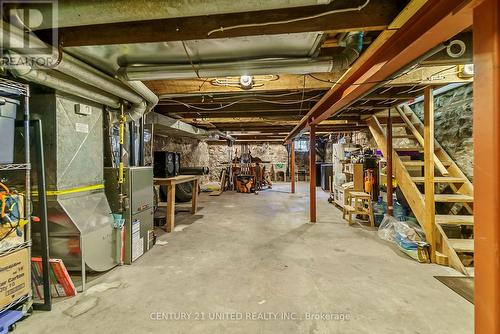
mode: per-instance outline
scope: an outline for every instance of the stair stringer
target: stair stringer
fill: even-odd
[[[399,186],[417,219],[421,226],[423,227],[426,234],[431,231],[428,229],[434,226],[425,226],[424,222],[425,210],[425,206],[424,199],[416,185],[412,180],[410,175],[397,154],[393,149],[392,155],[393,167],[393,173],[397,181]],[[388,156],[386,135],[381,125],[376,116],[371,116],[366,122],[379,148],[386,157]]]
[[[448,239],[441,228],[434,222],[426,225],[425,218],[425,201],[424,197],[419,190],[395,150],[392,151],[393,162],[393,173],[397,181],[399,186],[412,210],[417,220],[424,230],[427,235],[433,230],[436,237],[436,249],[432,251],[437,251],[445,255],[448,259],[448,265],[465,275],[469,275],[459,258],[457,254],[448,244]],[[379,148],[386,157],[387,155],[387,143],[386,134],[376,116],[372,115],[366,122]],[[456,164],[444,151],[438,143],[440,158],[443,153],[446,154],[447,159],[442,161],[449,161],[463,174]]]

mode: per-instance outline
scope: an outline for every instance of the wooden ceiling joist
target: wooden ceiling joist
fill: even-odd
[[[366,0],[337,0],[327,5],[306,6],[302,7],[235,13],[137,21],[66,27],[59,28],[59,39],[63,46],[78,46],[161,42],[233,37],[321,31],[383,30],[400,11],[402,1],[386,0],[371,0],[366,7],[359,11],[342,12],[318,17],[313,19],[297,21],[285,24],[264,24],[270,22],[283,21],[316,15],[337,9],[355,8],[363,5]],[[38,32],[42,36],[51,36],[52,30]],[[228,27],[242,26],[236,30]],[[254,24],[265,23],[259,27]]]
[[[464,3],[451,0],[442,0],[438,1],[428,1],[412,9],[411,5],[420,1],[413,1],[406,7],[411,9],[410,14],[401,23],[401,28],[393,31],[386,30],[378,37],[370,47],[356,62],[351,69],[343,79],[341,84],[331,89],[310,111],[285,139],[289,141],[311,125],[319,124],[324,120],[341,111],[361,98],[365,97],[391,77],[410,64],[440,43],[446,41],[472,25],[472,10],[474,1]]]
[[[306,75],[284,74],[277,76],[277,80],[262,82],[262,86],[256,86],[252,88],[252,92],[268,92],[288,90],[294,91],[311,90],[328,90],[340,77],[340,73],[317,73],[314,77]],[[159,96],[181,94],[194,94],[198,95],[202,94],[221,93],[246,93],[241,88],[233,86],[218,86],[211,84],[211,78],[203,78],[201,79],[167,80],[151,81],[144,82],[148,87]]]

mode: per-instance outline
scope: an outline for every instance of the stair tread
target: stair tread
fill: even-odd
[[[474,217],[471,215],[435,215],[435,219],[437,224],[450,225],[473,225],[474,221]]]
[[[451,248],[452,248],[457,252],[474,252],[474,240],[472,239],[448,239],[448,242]]]
[[[423,148],[421,147],[399,147],[397,148],[393,148],[397,151],[410,151],[423,152]]]
[[[465,180],[463,178],[459,177],[439,176],[435,176],[434,178],[434,182],[437,183],[456,183],[465,182]],[[421,183],[425,182],[425,178],[423,177],[412,177],[411,180],[417,183]]]
[[[411,138],[415,138],[415,136],[411,134],[403,134],[401,135],[393,135],[393,138],[406,138],[410,139]]]
[[[403,165],[408,166],[424,166],[424,161],[414,160],[408,161],[402,161]],[[443,165],[446,166],[450,166],[451,164],[451,163],[446,161],[442,161]]]
[[[451,203],[466,202],[473,202],[473,197],[468,195],[458,194],[435,194],[435,202],[447,202]]]

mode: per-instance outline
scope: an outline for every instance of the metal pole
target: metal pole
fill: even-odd
[[[316,142],[315,125],[311,124],[310,129],[309,154],[309,169],[310,181],[309,179],[310,185],[310,223],[316,223]]]
[[[386,156],[387,164],[386,170],[387,184],[387,214],[393,217],[393,185],[392,181],[393,173],[392,151],[393,153],[392,127],[391,108],[388,109],[387,130],[386,129],[387,137],[387,158]]]
[[[145,155],[144,148],[144,117],[141,117],[139,121],[139,137],[140,135],[139,142],[139,166],[144,166],[144,153]]]
[[[49,272],[50,264],[48,220],[47,215],[46,183],[44,157],[42,121],[39,118],[30,122],[33,125],[36,144],[37,165],[38,169],[37,173],[38,189],[38,210],[37,215],[40,219],[40,233],[42,266],[43,286],[44,300],[43,304],[33,304],[34,308],[39,310],[50,311],[52,304],[51,299],[50,276]]]
[[[474,268],[475,275],[474,294],[475,318],[475,334],[500,334],[500,257],[500,145],[500,14],[500,2],[496,0],[484,0],[474,11],[473,15],[474,63],[475,69],[473,110],[474,162]]]
[[[295,142],[293,141],[291,141],[290,148],[291,152],[290,165],[291,189],[291,193],[295,193]]]
[[[136,166],[136,128],[135,123],[132,119],[129,123],[129,140],[130,138],[129,147],[129,165],[132,166]]]
[[[25,240],[31,240],[31,211],[32,213],[31,204],[31,175],[30,136],[30,112],[29,105],[30,91],[30,87],[26,84],[26,94],[24,98],[24,138],[26,171],[25,174],[25,188],[26,192],[25,197],[26,201],[25,205],[26,211],[26,218],[29,223],[25,225]],[[30,256],[31,259],[31,253]]]

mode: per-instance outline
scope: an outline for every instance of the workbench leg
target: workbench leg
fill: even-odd
[[[175,222],[175,185],[167,185],[167,205],[166,220],[167,218],[166,225],[166,231],[169,232],[173,232],[175,225],[174,220]]]
[[[199,184],[198,180],[194,180],[193,182],[192,199],[192,208],[191,213],[194,214],[197,212],[198,193]]]

